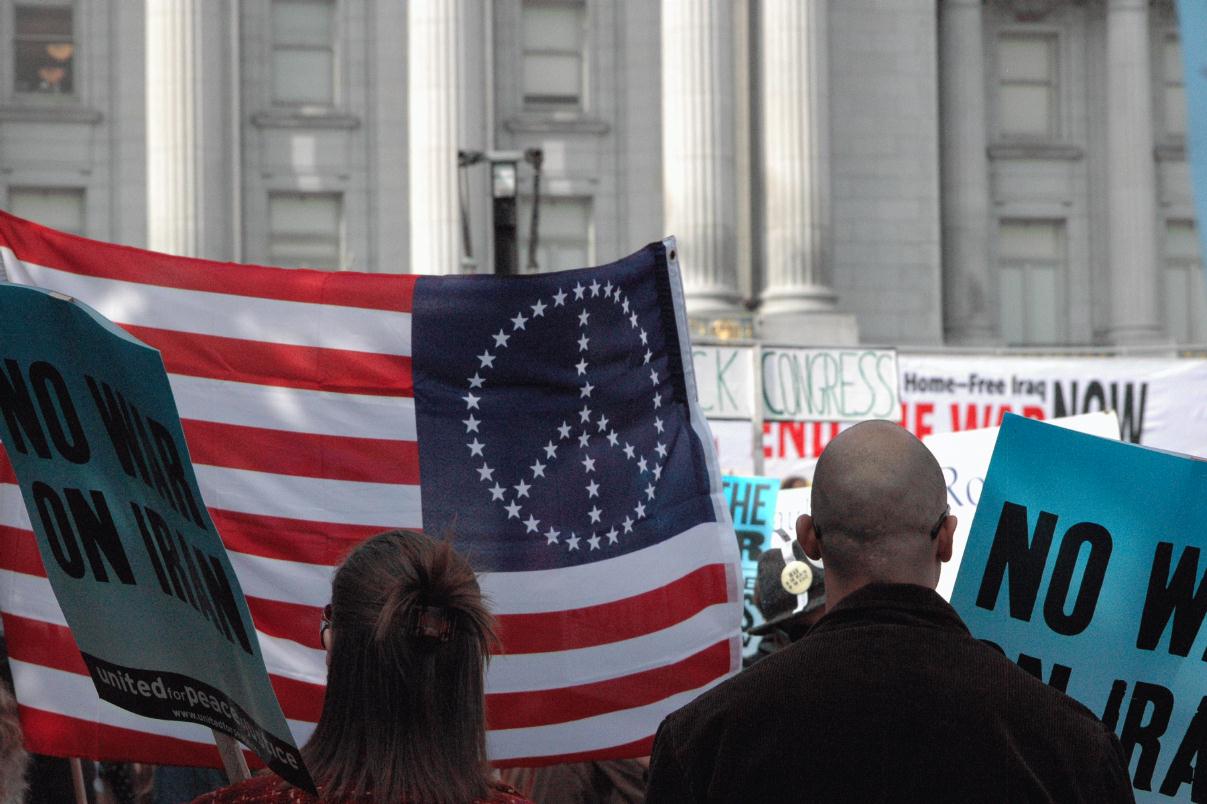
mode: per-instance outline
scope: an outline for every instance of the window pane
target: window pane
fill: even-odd
[[[525,50],[560,50],[577,51],[580,46],[580,38],[582,6],[578,4],[557,4],[525,3],[523,9],[523,46]]]
[[[1166,253],[1167,259],[1177,259],[1197,262],[1199,257],[1199,247],[1195,225],[1189,221],[1168,221],[1166,229]]]
[[[1000,258],[1004,260],[1063,260],[1062,230],[1060,224],[1046,221],[1011,221],[1000,224],[998,248]]]
[[[1178,39],[1167,39],[1164,44],[1163,53],[1163,76],[1166,83],[1177,84],[1182,84],[1183,68],[1180,44]]]
[[[273,93],[275,101],[283,103],[302,103],[331,104],[333,100],[333,54],[330,50],[276,48],[273,53]]]
[[[1165,133],[1174,135],[1186,133],[1186,103],[1184,87],[1180,85],[1166,85],[1164,93],[1163,110]]]
[[[1191,340],[1187,302],[1191,290],[1188,273],[1184,266],[1168,267],[1165,272],[1164,309],[1167,332],[1175,341],[1183,343]]]
[[[1025,333],[1024,294],[1023,272],[1022,268],[1014,268],[1003,266],[1000,272],[1000,286],[1001,334],[1007,344],[1018,344],[1026,342]]]
[[[14,55],[14,90],[19,93],[67,94],[73,92],[73,64],[74,50],[71,7],[41,6],[19,6],[15,8]]]
[[[1050,89],[1044,86],[1014,85],[1006,85],[999,88],[999,114],[1001,133],[1008,135],[1048,136],[1051,132],[1051,98]]]
[[[998,48],[999,76],[1004,81],[1027,81],[1050,82],[1052,74],[1052,38],[1045,36],[1019,37],[1009,36],[1000,38]]]
[[[329,0],[274,0],[271,17],[274,42],[280,44],[307,45],[323,47],[330,47],[333,39],[332,33],[333,23],[333,6]]]
[[[270,260],[273,264],[290,267],[337,268],[341,265],[341,242],[340,231],[341,201],[339,195],[329,194],[278,193],[269,196]]]
[[[541,55],[527,54],[524,59],[524,89],[526,97],[568,98],[572,102],[576,102],[579,94],[579,68],[580,58],[576,55]]]
[[[591,238],[591,200],[587,198],[561,197],[542,197],[541,201],[537,251],[538,269],[543,272],[583,267],[591,264],[590,250]],[[528,258],[528,241],[531,223],[532,205],[530,198],[522,198],[519,211],[518,224],[520,238],[519,261],[522,270],[527,270]]]
[[[1061,329],[1059,319],[1059,309],[1062,299],[1059,283],[1060,272],[1053,266],[1033,266],[1028,270],[1026,275],[1024,303],[1028,330],[1026,339],[1032,343],[1051,344],[1061,341]]]
[[[51,228],[76,234],[84,234],[84,191],[79,189],[18,188],[10,188],[8,210],[14,215],[31,220]]]

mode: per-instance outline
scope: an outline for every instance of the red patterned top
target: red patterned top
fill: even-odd
[[[319,799],[294,787],[279,787],[280,779],[274,775],[255,776],[245,781],[201,796],[194,800],[193,804],[316,804],[329,800]],[[473,804],[533,804],[530,800],[522,797],[513,788],[496,783],[493,795],[489,799],[477,801]],[[342,804],[368,803],[374,801],[370,796],[346,801]]]

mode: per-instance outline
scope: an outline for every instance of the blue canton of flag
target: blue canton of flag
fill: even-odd
[[[424,524],[428,533],[450,532],[481,569],[500,571],[554,568],[614,557],[656,544],[697,524],[717,520],[704,450],[690,420],[684,358],[686,337],[674,312],[673,288],[663,244],[654,244],[630,257],[603,267],[506,279],[478,276],[443,278],[438,286],[418,282],[413,306],[414,374]]]

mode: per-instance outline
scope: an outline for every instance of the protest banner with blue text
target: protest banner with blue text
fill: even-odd
[[[780,480],[775,478],[726,476],[722,479],[725,498],[728,504],[738,542],[743,578],[743,656],[748,659],[756,654],[760,638],[749,635],[749,629],[762,623],[763,619],[752,599],[757,576],[758,557],[771,546]]]
[[[201,724],[231,736],[248,746],[282,777],[305,789],[314,789],[270,684],[246,601],[200,493],[161,356],[81,303],[58,293],[0,283],[0,431],[17,477],[47,577],[101,700],[150,718]]]
[[[1082,702],[1120,736],[1139,801],[1207,800],[1207,771],[1195,774],[1207,745],[1207,632],[1201,627],[1207,610],[1207,564],[1200,555],[1207,544],[1207,462],[1092,436],[1011,415],[1001,428],[951,601],[976,637],[992,642],[1025,669]]]

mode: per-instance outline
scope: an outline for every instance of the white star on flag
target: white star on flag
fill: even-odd
[[[503,501],[504,499],[505,489],[496,482],[494,486],[490,490],[492,497],[492,501]]]
[[[645,508],[644,503],[639,502],[635,508],[634,513],[638,520],[639,520],[645,517]]]
[[[529,517],[524,523],[525,524],[527,533],[538,532],[539,521],[531,513]]]
[[[586,351],[588,348],[589,338],[585,335],[584,335],[578,339],[579,351]]]
[[[478,356],[478,358],[481,364],[481,368],[493,367],[494,356],[485,350],[483,354]]]
[[[564,420],[562,425],[557,428],[559,433],[559,437],[563,439],[568,438],[570,435],[571,427]]]
[[[476,372],[475,375],[468,379],[470,389],[483,387],[484,379]]]
[[[632,530],[634,522],[631,518],[626,516],[622,523],[625,533],[630,533]]]
[[[478,432],[478,426],[481,422],[471,414],[468,419],[462,421],[466,428],[467,434],[471,432]]]
[[[564,305],[564,302],[567,295],[563,290],[559,288],[558,292],[553,296],[554,302],[554,307],[559,307]]]
[[[501,348],[506,347],[510,336],[506,334],[501,328],[500,331],[493,336],[496,348]]]
[[[643,365],[649,363],[652,356],[652,352],[648,348],[644,355]]]
[[[577,550],[580,539],[572,531],[571,536],[567,541],[568,546],[569,544],[569,550]]]
[[[478,403],[481,398],[471,393],[467,393],[467,396],[460,397],[467,403],[467,409],[478,409]]]
[[[533,473],[534,477],[544,477],[544,473],[546,466],[537,460],[530,468]]]
[[[483,466],[478,468],[477,470],[480,476],[480,480],[487,481],[493,480],[493,469],[487,464],[483,464]]]
[[[591,550],[595,550],[599,549],[600,538],[598,534],[593,534],[588,540]]]
[[[482,451],[485,445],[476,438],[474,440],[466,445],[470,449],[471,457],[477,456],[481,457],[483,455]]]
[[[551,441],[549,441],[544,448],[546,455],[547,459],[553,459],[556,455],[557,446]]]
[[[588,366],[587,360],[583,359],[576,365],[576,370],[579,375],[584,375]]]
[[[588,456],[583,459],[582,463],[584,467],[585,472],[589,473],[594,471],[594,464],[595,462],[593,458]]]
[[[508,513],[508,519],[512,518],[519,519],[521,508],[519,504],[513,501],[513,502],[505,507]]]
[[[580,393],[580,398],[588,398],[591,396],[591,392],[594,390],[594,386],[588,382],[581,388]]]
[[[602,514],[602,510],[597,507],[598,506],[594,506],[588,513],[592,524],[598,523]]]
[[[593,498],[598,496],[599,485],[593,480],[586,486],[586,490],[589,498]]]
[[[585,431],[580,434],[578,438],[580,447],[585,448],[589,445],[589,434]]]
[[[613,525],[606,534],[609,540],[609,544],[614,544],[618,543],[618,537],[619,533]]]
[[[575,300],[580,300],[583,298],[583,294],[585,290],[584,286],[580,282],[572,289],[575,295]]]
[[[547,545],[551,545],[556,543],[559,541],[558,536],[560,535],[560,531],[558,531],[551,526],[549,530],[544,534],[547,538]]]
[[[624,454],[627,459],[633,459],[635,456],[635,450],[633,446],[627,442],[626,442],[623,449]]]
[[[523,330],[526,329],[525,325],[528,319],[523,316],[522,313],[518,313],[514,318],[510,319],[513,324],[513,331]]]
[[[656,417],[654,421],[654,425],[658,433],[663,433],[664,428],[664,424],[661,418]]]
[[[528,497],[531,486],[521,479],[520,483],[514,486],[517,498],[522,497]]]
[[[665,458],[667,453],[667,449],[666,445],[662,442],[658,442],[656,446],[655,450],[661,458]]]
[[[584,326],[588,323],[589,313],[585,309],[580,312],[578,317],[580,326]]]
[[[613,430],[608,433],[607,439],[610,445],[614,447],[618,446],[618,437],[615,431]]]
[[[585,423],[589,422],[591,413],[590,408],[586,406],[579,413],[581,422]]]
[[[598,428],[600,432],[604,432],[608,426],[608,420],[606,416],[601,415],[601,416],[598,422]]]
[[[546,306],[544,303],[539,300],[536,304],[531,306],[533,317],[543,317]]]
[[[593,280],[590,286],[592,293],[592,297],[598,297],[598,292],[601,286],[597,280]]]
[[[652,484],[650,484],[646,487],[645,492],[649,500],[653,500],[655,496],[655,486]]]

